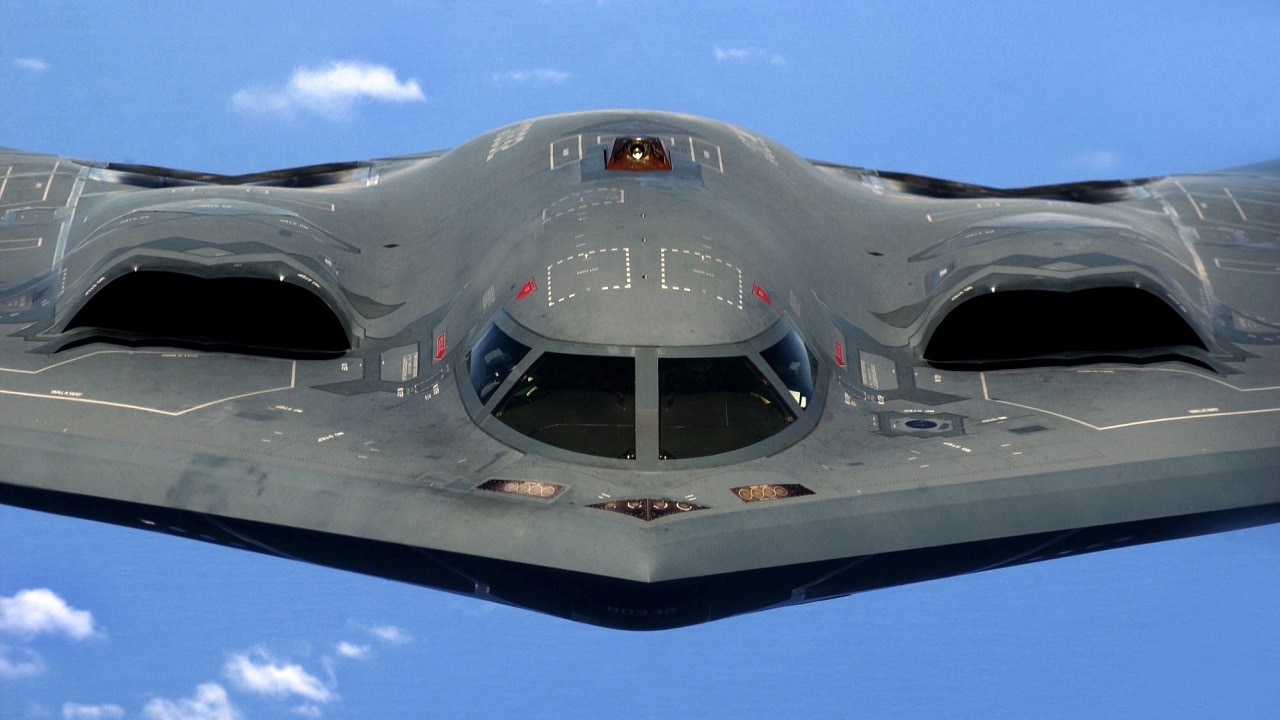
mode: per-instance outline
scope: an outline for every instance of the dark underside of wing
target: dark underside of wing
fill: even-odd
[[[643,583],[521,563],[257,522],[0,483],[0,503],[163,533],[366,574],[505,603],[585,623],[627,630],[658,630],[686,626],[770,608],[798,604],[887,587],[1092,552],[1280,522],[1280,505],[1268,505],[1018,536],[649,583]]]

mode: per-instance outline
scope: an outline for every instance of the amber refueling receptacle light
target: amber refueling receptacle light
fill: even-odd
[[[644,136],[642,137],[620,137],[616,138],[606,160],[606,169],[636,172],[669,171],[673,168],[670,159],[660,139],[656,137]]]

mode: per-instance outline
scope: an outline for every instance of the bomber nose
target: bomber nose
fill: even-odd
[[[806,435],[820,419],[824,384],[817,361],[788,321],[783,320],[749,341],[712,346],[658,347],[576,344],[539,336],[502,311],[467,354],[462,396],[477,424],[495,437],[526,452],[609,467],[655,470],[736,462],[782,449]]]

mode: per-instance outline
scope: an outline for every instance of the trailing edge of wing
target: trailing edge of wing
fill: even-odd
[[[997,188],[907,173],[884,171],[811,161],[815,166],[842,174],[877,189],[928,197],[951,199],[967,199],[1002,198],[1059,200],[1089,204],[1104,204],[1147,196],[1143,187],[1161,178],[1156,177],[1118,180],[1087,181],[1016,188]]]
[[[1226,169],[1218,172],[1225,174],[1230,174],[1280,177],[1280,157],[1272,160]]]
[[[112,175],[113,182],[150,188],[174,186],[205,185],[235,186],[239,185],[310,188],[367,180],[376,174],[376,169],[386,164],[399,161],[426,160],[438,157],[448,151],[429,152],[370,161],[335,162],[245,174],[233,175],[185,170],[138,164],[77,161],[81,164],[97,168]]]

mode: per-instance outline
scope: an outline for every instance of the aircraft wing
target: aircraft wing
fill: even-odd
[[[231,176],[0,151],[0,502],[196,539],[410,582],[611,627],[655,630],[909,582],[1280,520],[1280,173],[1276,163],[1213,173],[1004,190],[898,173],[811,162],[749,131],[696,117],[634,110],[550,116],[497,129],[451,151]]]

